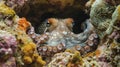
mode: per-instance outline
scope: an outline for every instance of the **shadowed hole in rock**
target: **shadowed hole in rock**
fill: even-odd
[[[62,10],[59,5],[58,6],[56,2],[55,4],[57,5],[52,5],[45,0],[34,0],[32,1],[25,2],[27,3],[21,8],[19,9],[21,10],[16,11],[19,16],[22,17],[26,17],[28,21],[30,21],[33,27],[34,25],[35,29],[35,32],[38,33],[42,34],[44,32],[42,31],[44,28],[43,24],[45,20],[52,17],[55,18],[64,18],[62,19],[67,18],[73,18],[75,22],[73,27],[73,31],[76,35],[77,34],[83,31],[81,28],[81,23],[83,22],[88,18],[90,17],[86,14],[85,15],[85,11],[84,11],[86,7],[85,8],[85,3],[89,0],[82,0],[74,1],[73,4],[74,5],[68,6],[69,5],[68,1],[67,3],[63,3],[67,6],[63,6]],[[41,28],[41,33],[40,31]]]
[[[37,33],[38,33],[42,34],[44,29],[44,23],[46,19],[51,18],[62,18],[60,19],[69,18],[73,18],[74,20],[73,32],[76,34],[78,34],[82,32],[83,32],[82,26],[81,23],[85,21],[85,20],[89,18],[89,15],[85,14],[85,11],[83,10],[72,7],[67,7],[63,10],[59,10],[55,9],[58,11],[44,11],[48,9],[47,7],[42,10],[42,7],[32,8],[31,4],[30,6],[29,4],[30,9],[27,11],[29,12],[27,12],[23,10],[23,11],[17,14],[21,17],[26,17],[28,21],[30,21],[33,26],[34,26],[36,34]],[[52,9],[55,7],[50,8]]]
[[[62,19],[67,18],[73,18],[74,19],[73,32],[76,34],[78,34],[84,31],[82,30],[84,29],[82,24],[85,20],[89,18],[90,17],[86,14],[85,13],[84,11],[79,11],[77,12],[73,13],[75,14],[72,13],[67,15],[63,15],[60,13],[61,14],[49,13],[45,13],[39,18],[41,19],[40,22],[42,23],[39,23],[35,24],[35,29],[36,33],[38,33],[42,34],[44,31],[46,27],[45,25],[46,21],[48,18],[53,18],[51,17],[56,18],[64,18]]]

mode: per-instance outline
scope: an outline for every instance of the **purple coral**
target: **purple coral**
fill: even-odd
[[[14,53],[17,46],[17,42],[15,36],[12,35],[7,33],[5,30],[3,34],[3,31],[0,31],[0,57],[4,56],[5,55],[10,55]]]

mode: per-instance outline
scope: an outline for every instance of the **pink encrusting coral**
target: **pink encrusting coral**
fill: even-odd
[[[14,36],[9,33],[5,31],[0,30],[0,54],[5,55],[13,54],[14,53],[17,46],[17,42],[15,36]]]
[[[0,66],[5,67],[16,67],[16,64],[15,57],[12,56],[15,55],[17,46],[17,41],[15,37],[16,36],[14,36],[11,34],[5,31],[1,30],[0,31]]]

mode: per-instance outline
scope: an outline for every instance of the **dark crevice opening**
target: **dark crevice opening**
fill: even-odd
[[[35,29],[36,33],[40,33],[38,32],[39,28],[38,30],[39,25],[41,25],[43,23],[44,23],[45,20],[49,18],[53,18],[51,17],[56,18],[73,18],[74,20],[73,31],[75,34],[79,34],[79,33],[83,32],[83,29],[81,29],[81,23],[82,23],[87,19],[89,18],[89,14],[88,16],[84,11],[81,10],[76,12],[75,10],[75,13],[73,13],[66,15],[60,13],[56,14],[51,12],[47,13],[44,13],[40,18],[40,22],[43,22],[41,24],[40,23],[36,24],[35,25],[36,28]]]
[[[29,13],[25,15],[23,14],[25,13],[19,13],[18,15],[21,17],[26,17],[28,21],[30,21],[33,26],[34,26],[35,30],[36,33],[40,33],[39,30],[39,26],[43,24],[46,19],[54,17],[52,18],[64,18],[62,19],[67,18],[73,18],[74,20],[73,32],[76,34],[78,34],[84,31],[81,29],[81,23],[85,21],[85,20],[89,18],[89,15],[86,14],[85,11],[82,10],[69,7],[68,7],[63,11],[57,11],[56,13],[54,12],[44,12],[41,14],[39,14],[39,11],[37,12],[34,11],[34,8],[30,9]]]

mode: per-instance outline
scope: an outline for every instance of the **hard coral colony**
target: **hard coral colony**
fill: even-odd
[[[5,1],[0,1],[0,67],[51,67],[120,67],[120,16],[120,6],[117,2],[116,0],[90,0],[86,3],[86,7],[91,10],[90,11],[90,18],[83,22],[83,26],[84,28],[82,32],[76,35],[73,31],[73,26],[74,20],[71,18],[60,19],[56,18],[48,18],[46,21],[46,28],[43,34],[39,34],[35,33],[34,27],[32,25],[24,16],[24,18],[20,18],[13,9],[14,9],[18,6],[22,6],[26,4],[27,0],[7,0]],[[53,5],[57,5],[58,2],[62,3],[61,6],[62,4],[61,9],[65,8],[67,5],[65,4],[71,3],[67,6],[69,6],[73,5],[74,0],[66,1],[68,0],[59,1],[61,0],[48,0],[49,3]]]

